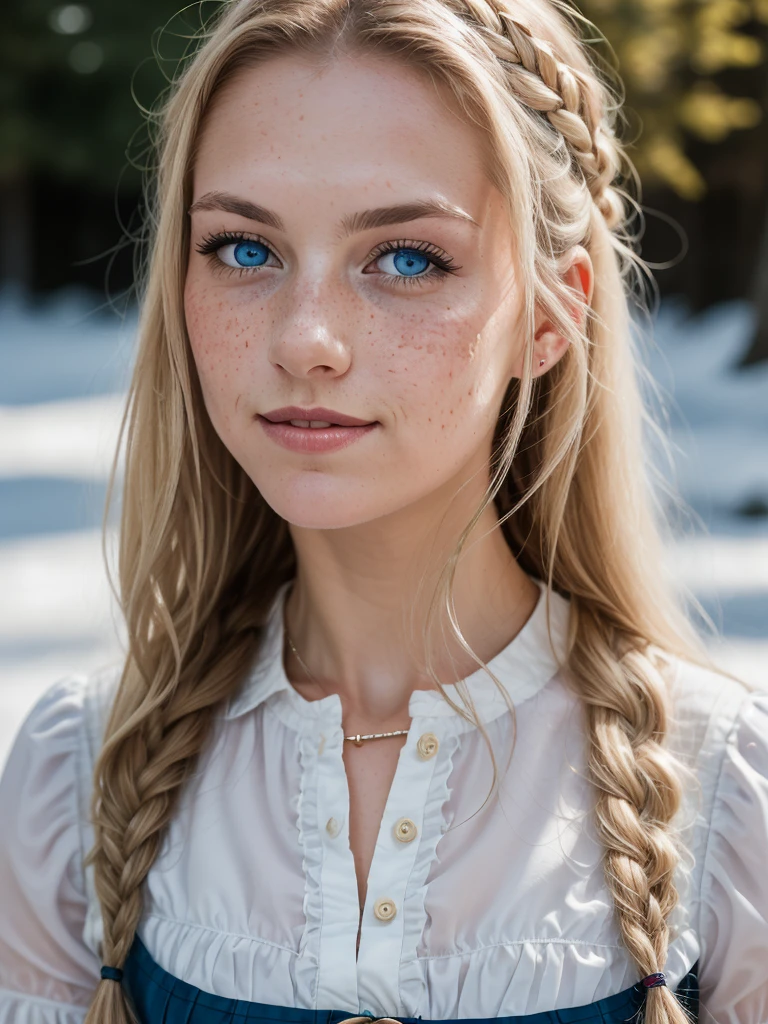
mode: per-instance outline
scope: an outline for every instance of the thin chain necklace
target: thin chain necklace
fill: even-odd
[[[388,732],[377,734],[346,736],[343,739],[351,741],[357,746],[361,746],[363,741],[371,739],[404,735],[408,735],[408,730],[397,730],[399,731]],[[314,678],[301,657],[291,639],[286,627],[285,633],[289,646],[312,681],[323,691],[318,681]]]

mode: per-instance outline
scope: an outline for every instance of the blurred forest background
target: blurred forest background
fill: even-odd
[[[69,666],[84,668],[115,652],[108,635],[96,545],[107,463],[132,348],[135,237],[142,217],[142,171],[151,161],[146,120],[197,34],[221,0],[204,0],[179,11],[177,0],[100,0],[62,5],[49,0],[3,0],[0,13],[0,705],[11,710],[0,718],[0,753],[32,698]],[[674,399],[670,431],[683,457],[676,471],[684,496],[716,538],[708,547],[692,536],[675,551],[676,565],[733,644],[728,665],[765,682],[768,671],[768,135],[768,0],[584,0],[577,6],[604,38],[588,35],[598,59],[618,69],[626,93],[622,134],[641,177],[645,225],[639,252],[654,271],[662,302],[657,332],[661,350],[651,368]],[[73,579],[91,578],[87,598],[73,594]]]
[[[56,5],[48,0],[5,0],[0,7],[0,225],[0,278],[34,294],[77,283],[118,296],[132,284],[132,252],[118,224],[136,230],[142,168],[148,159],[142,109],[153,107],[189,44],[189,38],[214,12],[220,0],[196,3],[180,11],[176,0],[92,0],[87,4]],[[694,313],[725,300],[750,297],[761,313],[745,362],[768,358],[768,303],[762,283],[768,280],[768,125],[765,114],[768,91],[768,0],[584,0],[578,7],[608,41],[595,41],[595,52],[619,69],[626,91],[626,138],[643,183],[643,203],[649,212],[642,254],[647,261],[666,265],[657,271],[661,294],[684,294]]]

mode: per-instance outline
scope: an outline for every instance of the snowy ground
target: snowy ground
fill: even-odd
[[[121,631],[103,565],[99,531],[107,479],[132,352],[135,319],[92,312],[91,298],[62,295],[29,313],[8,295],[0,297],[0,687],[0,766],[25,712],[44,689],[70,671],[87,671],[120,657]],[[676,482],[700,521],[683,528],[668,554],[678,578],[692,588],[721,632],[709,644],[723,667],[768,687],[768,515],[759,512],[768,508],[768,365],[742,373],[731,370],[747,338],[752,314],[746,303],[726,304],[693,321],[678,303],[663,305],[655,326],[658,348],[647,357],[654,376],[668,393]]]

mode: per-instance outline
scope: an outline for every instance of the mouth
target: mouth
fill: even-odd
[[[259,419],[269,424],[283,426],[290,426],[298,429],[311,430],[326,430],[331,429],[336,430],[359,429],[376,425],[377,421],[349,425],[320,420],[302,420],[298,419],[286,420],[272,420],[258,413],[258,419]]]
[[[323,421],[292,420],[284,421],[272,421],[259,414],[257,418],[267,437],[282,447],[302,454],[329,452],[343,448],[373,431],[380,425],[378,421],[356,425],[341,425]]]
[[[325,429],[333,427],[337,428],[343,426],[340,424],[320,420],[314,421],[294,419],[296,420],[288,420],[272,421],[299,428],[306,429]],[[371,425],[369,424],[360,424],[355,426]]]
[[[333,427],[344,427],[369,426],[374,421],[366,421],[343,412],[320,406],[311,407],[285,406],[260,414],[260,417],[273,423],[283,423],[305,429],[327,429]]]

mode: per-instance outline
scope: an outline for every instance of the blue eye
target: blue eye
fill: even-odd
[[[441,279],[462,268],[454,265],[452,258],[427,242],[410,244],[407,239],[385,243],[368,259],[380,267],[384,277],[394,286],[421,283]],[[214,270],[223,270],[222,265],[237,271],[254,271],[268,266],[275,267],[281,266],[278,258],[270,246],[262,240],[245,238],[237,233],[224,232],[206,237],[195,250],[213,261]],[[381,267],[381,262],[386,259],[391,259],[390,267]]]
[[[451,257],[429,243],[411,243],[406,239],[385,243],[373,254],[373,261],[393,286],[398,287],[442,280],[450,273],[454,273],[462,267],[456,267]]]
[[[409,277],[416,276],[424,272],[433,262],[423,254],[411,249],[401,248],[395,251],[384,253],[379,256],[377,262],[392,256],[392,264],[399,274]],[[381,268],[388,273],[393,272],[384,266]]]
[[[218,258],[225,264],[234,268],[250,268],[265,265],[270,251],[266,245],[254,240],[244,240],[239,242],[222,246],[217,251]]]

